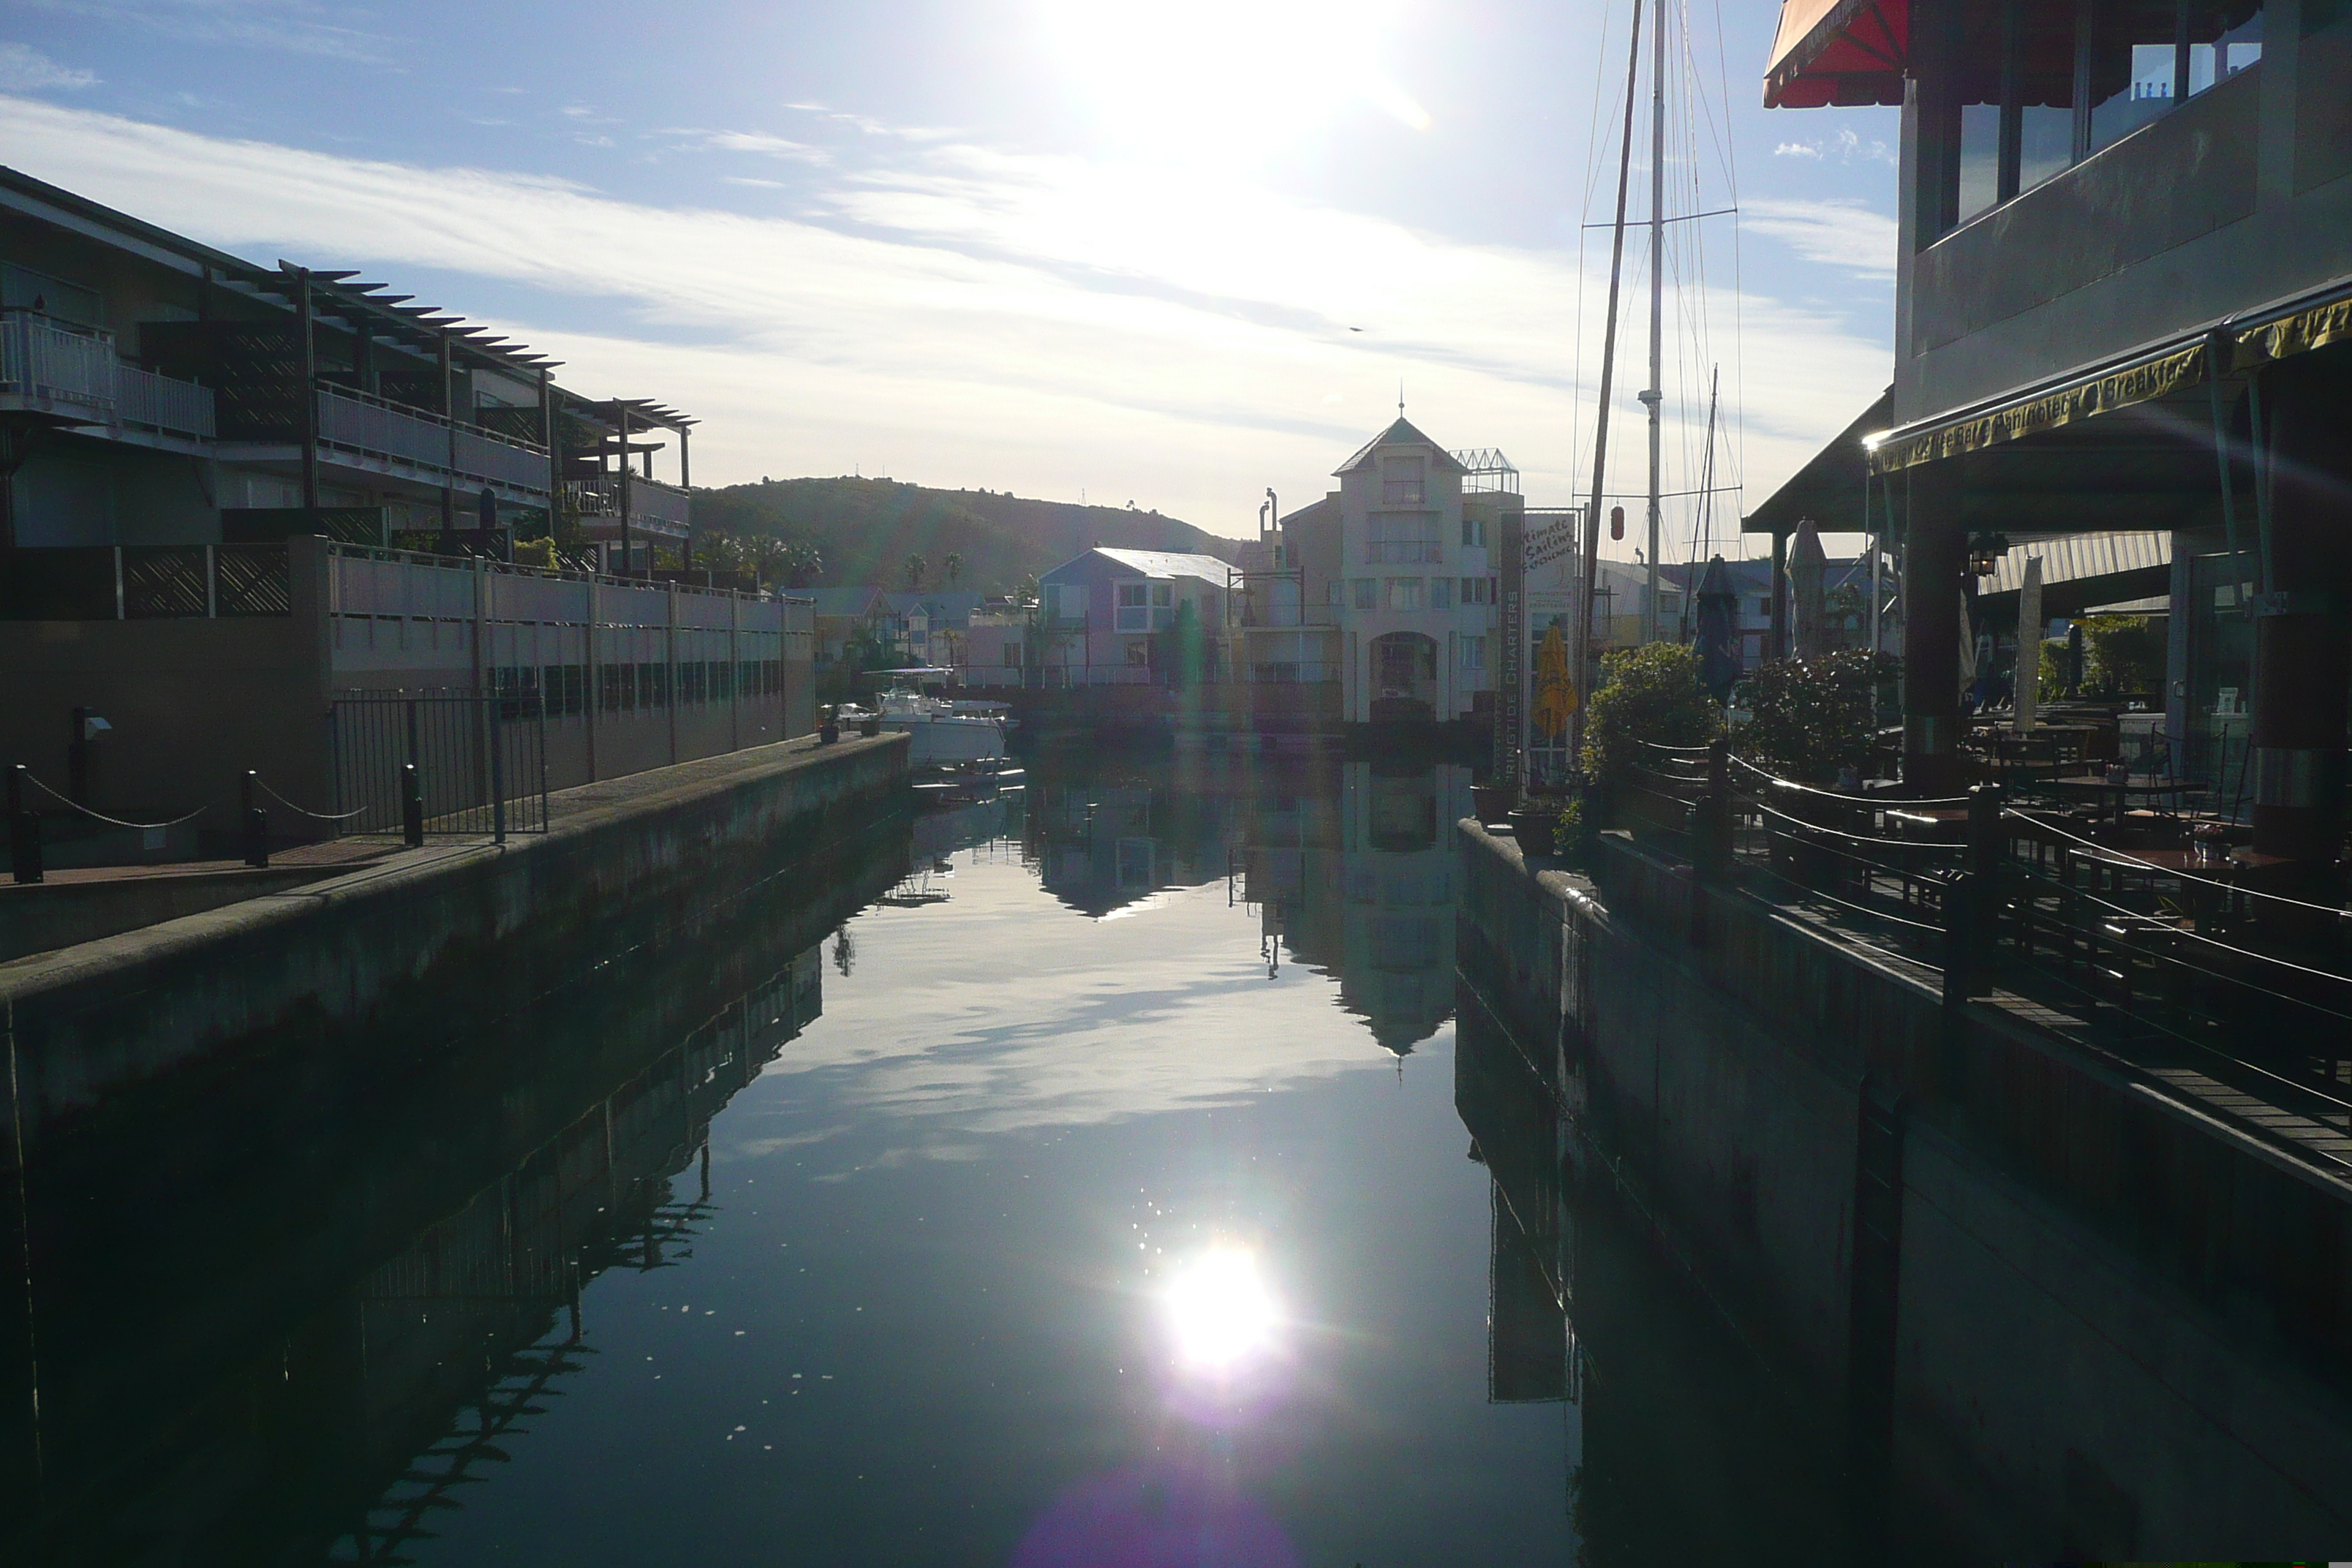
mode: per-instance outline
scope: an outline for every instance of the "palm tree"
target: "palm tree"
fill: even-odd
[[[796,541],[783,547],[781,552],[781,563],[788,587],[802,588],[809,586],[814,579],[823,574],[824,563],[820,551],[814,543],[806,541]]]
[[[919,553],[911,553],[905,559],[904,569],[909,592],[919,592],[929,564],[924,556]]]

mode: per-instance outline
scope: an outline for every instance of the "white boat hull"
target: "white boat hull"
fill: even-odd
[[[881,721],[884,731],[908,733],[912,739],[908,764],[912,767],[938,766],[1002,757],[1006,753],[1002,725],[994,720],[946,715],[928,716],[886,714]]]

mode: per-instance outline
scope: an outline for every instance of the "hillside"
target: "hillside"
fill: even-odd
[[[962,557],[961,585],[984,592],[1004,591],[1094,545],[1193,552],[1231,559],[1239,542],[1213,536],[1181,521],[1148,511],[1037,500],[984,491],[940,490],[887,480],[840,478],[786,479],[696,491],[693,503],[696,526],[752,539],[766,537],[814,544],[823,557],[824,571],[814,585],[903,587],[907,557],[920,553],[930,565],[926,586],[946,586],[943,562],[951,552]]]

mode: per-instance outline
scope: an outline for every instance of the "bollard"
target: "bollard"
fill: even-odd
[[[1971,972],[1984,983],[1976,994],[1990,994],[1997,952],[1998,927],[2002,907],[2000,884],[2001,831],[2004,793],[1998,782],[1973,786],[1969,793],[1968,826]]]
[[[28,771],[20,763],[10,768],[6,776],[5,807],[8,823],[13,880],[19,885],[44,881],[39,817],[24,807],[24,787]]]
[[[420,775],[414,763],[404,764],[401,776],[402,789],[402,822],[404,843],[411,847],[422,847],[425,840],[423,803]]]
[[[504,762],[504,733],[503,716],[499,710],[490,709],[487,730],[488,742],[490,784],[492,805],[494,842],[503,846],[507,837],[507,808]]]
[[[257,803],[257,773],[248,769],[240,779],[240,805],[239,818],[245,865],[255,868],[267,868],[269,862],[267,813]]]
[[[1944,930],[1942,1004],[1948,1008],[1958,1008],[1970,994],[1972,980],[1972,921],[1973,891],[1969,876],[1962,872],[1947,879],[1943,890]]]

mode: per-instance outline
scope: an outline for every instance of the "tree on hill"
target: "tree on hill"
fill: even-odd
[[[961,559],[955,583],[986,593],[1005,592],[1029,575],[1041,575],[1097,542],[1112,547],[1197,552],[1232,560],[1239,542],[1211,534],[1179,520],[1144,510],[1037,500],[993,491],[930,490],[918,486],[843,478],[783,479],[696,491],[693,500],[697,529],[809,545],[821,553],[823,581],[829,585],[903,588],[905,560],[916,552],[942,566],[950,552]]]
[[[945,556],[942,565],[950,586],[953,587],[958,584],[963,570],[963,559],[960,552],[950,552]]]
[[[910,553],[906,560],[903,566],[908,592],[919,592],[928,568],[928,563],[924,556],[919,553]]]

